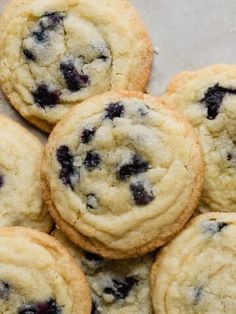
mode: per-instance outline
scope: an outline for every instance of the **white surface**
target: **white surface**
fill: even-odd
[[[236,0],[134,0],[130,0],[137,9],[142,17],[150,33],[154,47],[159,48],[159,54],[154,54],[154,62],[150,85],[150,90],[152,94],[159,95],[164,92],[168,80],[175,74],[181,71],[194,69],[216,63],[236,63]],[[0,112],[12,117],[33,130],[38,135],[42,138],[42,133],[27,123],[4,101],[4,105],[0,107]],[[8,2],[5,0],[0,0],[0,10]]]

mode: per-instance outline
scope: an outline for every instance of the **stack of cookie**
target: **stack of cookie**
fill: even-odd
[[[23,117],[46,132],[51,132],[45,148],[37,139],[21,126],[5,117],[0,117],[0,228],[0,314],[104,314],[235,313],[236,303],[234,269],[236,218],[236,183],[236,72],[233,66],[216,66],[190,73],[182,73],[170,83],[165,96],[157,98],[143,93],[148,83],[152,58],[152,49],[149,37],[142,22],[133,7],[125,0],[12,0],[0,18],[0,79],[1,87],[9,102]],[[187,224],[193,215],[198,216]]]

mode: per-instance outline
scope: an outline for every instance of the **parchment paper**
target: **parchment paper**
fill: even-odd
[[[154,95],[159,95],[163,93],[169,79],[178,72],[195,69],[201,67],[213,64],[222,63],[236,63],[236,1],[232,0],[160,0],[130,0],[142,17],[150,33],[155,51],[153,68],[149,86],[149,91]],[[9,116],[28,128],[42,140],[45,141],[46,135],[25,121],[6,101],[0,92],[0,98],[3,104],[0,107],[0,113]],[[0,0],[0,12],[8,1],[6,0]]]

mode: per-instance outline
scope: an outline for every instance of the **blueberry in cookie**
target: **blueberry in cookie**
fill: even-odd
[[[216,65],[192,72],[185,72],[179,75],[170,82],[166,94],[162,99],[165,105],[171,108],[177,109],[187,117],[198,132],[203,150],[205,165],[206,169],[203,193],[199,207],[197,212],[203,213],[210,211],[223,211],[236,212],[236,145],[236,126],[235,122],[236,116],[236,67],[232,65]]]
[[[17,123],[4,116],[0,116],[0,204],[0,227],[15,226],[22,226],[40,230],[46,232],[50,232],[53,224],[51,217],[48,212],[42,196],[40,174],[40,169],[43,152],[43,145],[29,132]]]
[[[225,213],[213,212],[200,215],[191,220],[185,229],[180,232],[180,234],[158,253],[156,261],[152,268],[151,277],[151,285],[153,304],[155,313],[167,314],[172,313],[180,314],[201,313],[231,314],[235,313],[236,296],[235,291],[235,259],[236,213]]]
[[[57,0],[46,1],[38,0],[12,0],[5,9],[0,19],[1,32],[0,37],[0,83],[3,91],[9,101],[18,112],[29,121],[45,131],[50,132],[56,123],[75,105],[92,96],[111,90],[120,90],[124,89],[144,91],[148,82],[152,59],[152,47],[149,37],[141,20],[132,5],[126,0],[116,0],[110,2],[106,0],[71,0],[67,1]],[[113,104],[107,112],[111,119],[114,115],[121,114],[119,104]]]
[[[20,314],[91,314],[91,298],[89,288],[85,276],[80,267],[69,254],[65,248],[54,238],[44,233],[27,228],[19,227],[0,228],[0,313],[3,314],[9,313]]]
[[[92,314],[125,314],[129,313],[136,314],[151,314],[153,313],[151,301],[149,275],[150,275],[150,269],[154,261],[154,254],[149,254],[142,257],[132,259],[116,261],[107,259],[104,259],[98,255],[87,252],[75,246],[59,229],[55,229],[52,234],[56,239],[60,241],[65,248],[67,248],[76,261],[82,268],[87,277],[92,295]]]
[[[110,258],[126,258],[142,255],[162,245],[179,230],[183,227],[194,211],[200,196],[203,180],[203,163],[201,151],[198,140],[192,127],[183,117],[159,104],[158,100],[154,97],[135,92],[114,93],[110,92],[90,99],[75,107],[56,127],[50,137],[47,145],[42,170],[44,196],[51,213],[57,224],[71,240],[87,251]],[[111,291],[121,284],[112,282]],[[133,282],[135,287],[135,282],[131,280],[127,287]]]

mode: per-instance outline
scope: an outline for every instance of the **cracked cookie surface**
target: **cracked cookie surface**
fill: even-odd
[[[203,149],[205,165],[205,180],[202,198],[198,210],[199,212],[216,211],[223,211],[236,212],[236,131],[236,66],[227,65],[218,65],[192,72],[185,72],[177,76],[169,85],[166,96],[163,97],[163,101],[168,107],[177,109],[183,113],[191,122],[198,132]]]
[[[1,228],[0,234],[0,314],[90,314],[91,304],[89,288],[84,275],[82,271],[65,249],[52,237],[40,232],[25,228],[19,227],[12,227],[8,228]]]
[[[153,312],[151,303],[149,278],[150,274],[150,269],[154,261],[154,254],[149,254],[140,258],[116,261],[105,259],[99,256],[82,250],[74,245],[65,236],[60,230],[56,229],[53,234],[69,251],[82,268],[87,277],[92,294],[92,314],[125,314],[129,313],[136,314],[152,314]]]
[[[42,171],[45,199],[56,222],[69,238],[86,250],[112,258],[124,258],[142,255],[163,244],[178,231],[182,228],[191,215],[198,201],[201,191],[203,176],[203,164],[201,152],[198,140],[191,125],[181,116],[159,104],[156,98],[140,93],[125,92],[121,93],[107,93],[90,99],[74,108],[53,130],[46,148],[46,154]]]
[[[133,7],[125,0],[115,0],[111,2],[106,0],[72,0],[68,1],[60,0],[39,0],[35,1],[27,0],[13,0],[7,7],[0,19],[0,26],[2,30],[0,37],[0,73],[0,80],[3,91],[13,106],[27,119],[44,130],[49,132],[53,127],[73,106],[90,97],[111,90],[129,89],[143,91],[146,87],[150,71],[152,56],[152,50],[150,40],[141,21]]]
[[[53,223],[42,197],[40,174],[40,168],[43,151],[43,145],[29,132],[17,123],[4,116],[0,116],[0,204],[0,227],[17,226],[21,226],[35,228],[41,231],[50,232]]]
[[[231,314],[235,313],[236,300],[235,285],[236,281],[235,274],[235,261],[236,251],[235,247],[236,225],[236,213],[207,213],[198,216],[190,221],[186,228],[157,255],[157,259],[152,269],[151,276],[151,286],[154,309],[155,313],[166,314],[201,314],[206,313],[213,314]]]

